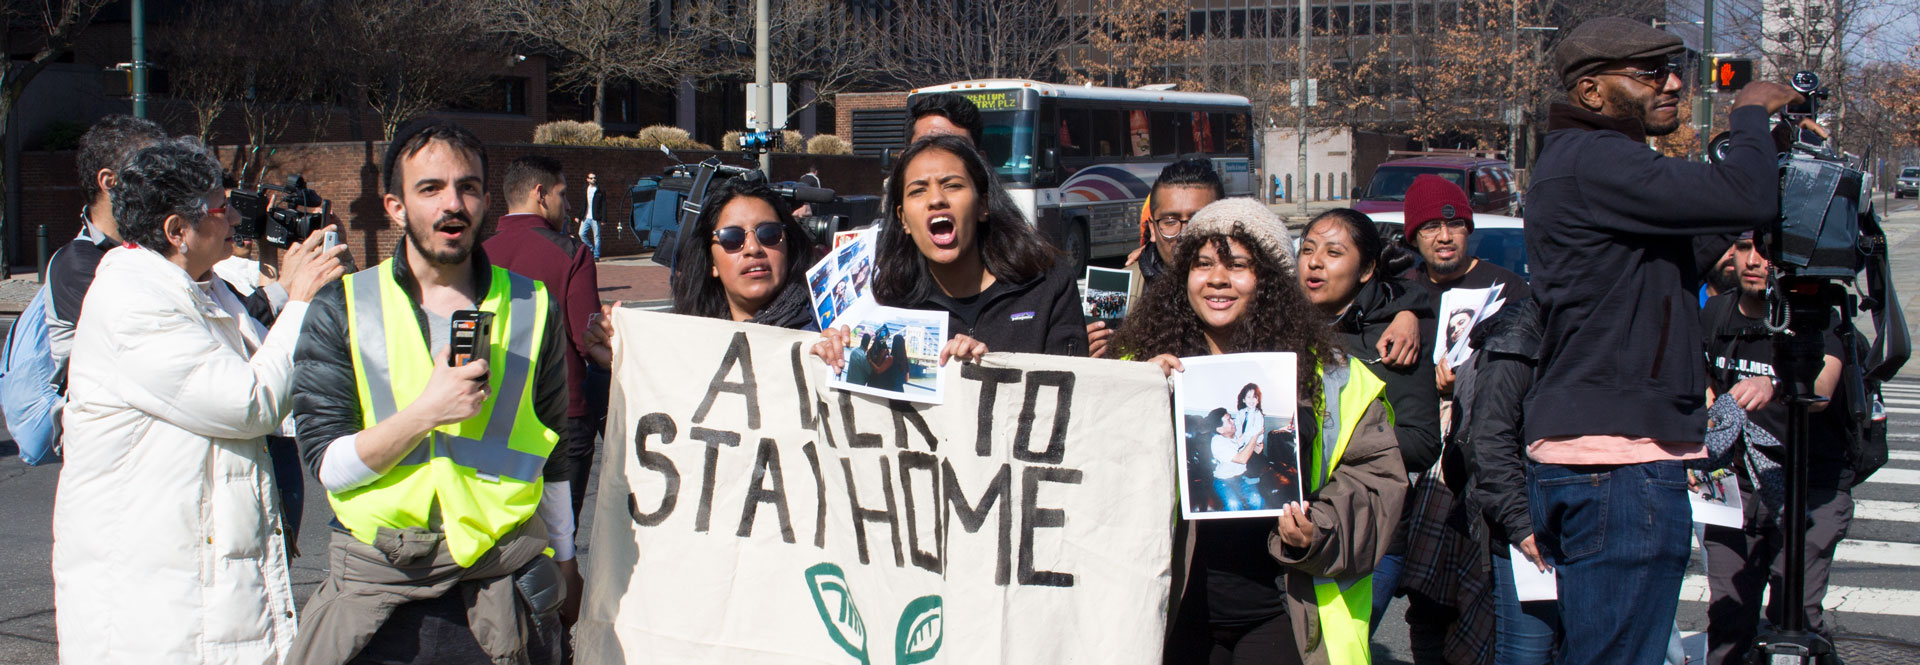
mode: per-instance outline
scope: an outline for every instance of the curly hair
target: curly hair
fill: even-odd
[[[205,197],[222,186],[225,174],[216,158],[196,137],[183,137],[158,141],[134,153],[119,170],[117,182],[111,191],[114,216],[125,240],[163,253],[171,251],[164,226],[165,220],[172,215],[179,215],[195,227],[209,213]]]
[[[93,203],[101,192],[96,174],[101,170],[118,170],[136,150],[168,137],[158,124],[149,120],[122,114],[104,116],[83,134],[75,161],[84,198],[87,203]]]
[[[1143,360],[1166,353],[1182,357],[1209,355],[1200,317],[1194,311],[1188,297],[1188,276],[1203,245],[1211,245],[1221,257],[1230,254],[1229,239],[1249,251],[1256,281],[1255,296],[1230,338],[1222,346],[1222,352],[1293,352],[1297,354],[1296,382],[1299,397],[1311,403],[1320,398],[1319,368],[1340,360],[1325,317],[1305,297],[1292,270],[1277,257],[1258,251],[1254,238],[1237,224],[1231,234],[1182,234],[1168,272],[1148,284],[1127,320],[1112,341],[1119,356]]]
[[[812,238],[793,216],[788,204],[773,190],[763,183],[734,178],[712,188],[687,235],[680,239],[675,261],[676,268],[670,281],[674,313],[711,318],[729,319],[731,315],[725,290],[719,278],[711,276],[713,236],[721,214],[730,203],[741,198],[757,199],[767,203],[784,229],[784,250],[788,264],[786,274],[781,277],[781,287],[806,283],[806,273],[813,259],[814,245]]]
[[[894,164],[887,181],[885,200],[893,203],[878,233],[873,286],[876,299],[882,305],[911,307],[924,302],[939,290],[916,243],[906,234],[900,210],[908,166],[924,152],[937,151],[956,156],[962,161],[986,215],[975,231],[974,246],[986,270],[1000,280],[1012,283],[1024,282],[1044,274],[1055,265],[1058,254],[1025,217],[982,157],[964,139],[947,135],[935,135],[913,142]]]

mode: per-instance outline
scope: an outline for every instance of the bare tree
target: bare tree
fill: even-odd
[[[846,3],[833,0],[783,0],[772,5],[769,17],[770,74],[776,82],[811,82],[814,95],[789,106],[789,119],[807,108],[859,85],[881,83],[904,78],[898,59],[892,57],[898,45],[886,39],[884,22],[874,15],[852,11]],[[689,36],[711,56],[702,73],[752,77],[754,70],[754,17],[749,3],[708,3],[695,3],[682,22]]]
[[[156,42],[164,46],[157,59],[169,74],[170,96],[186,103],[193,112],[196,134],[204,141],[210,141],[213,124],[246,90],[251,53],[231,36],[237,32],[244,33],[250,26],[240,23],[243,13],[240,4],[207,4],[194,5],[180,20],[161,26]]]
[[[1083,80],[1124,87],[1159,83],[1196,84],[1186,77],[1189,65],[1199,60],[1205,49],[1205,35],[1187,35],[1188,0],[1116,0],[1102,5],[1092,13],[1082,16],[1086,33],[1084,42],[1071,50],[1067,63]]]
[[[342,0],[332,3],[329,29],[334,45],[349,59],[341,64],[352,73],[351,86],[380,116],[384,138],[390,139],[405,124],[429,112],[469,99],[478,94],[504,65],[508,56],[487,35],[479,14],[457,0],[414,0],[402,3],[389,0]]]
[[[80,35],[91,23],[100,8],[112,0],[0,0],[0,53],[10,54],[31,51],[24,61],[11,59],[0,63],[0,153],[5,153],[5,158],[0,160],[0,183],[5,183],[8,170],[15,167],[11,153],[3,148],[7,142],[12,113],[29,83],[48,66],[71,51]],[[5,209],[6,188],[0,184],[0,211]]]
[[[531,46],[556,52],[560,65],[553,73],[560,88],[594,90],[593,121],[602,122],[608,83],[623,80],[643,85],[664,86],[676,82],[685,74],[697,55],[691,44],[672,33],[656,30],[652,18],[655,0],[492,0],[475,4],[483,20],[491,29],[520,38]]]
[[[1060,67],[1062,51],[1075,44],[1074,30],[1062,11],[1060,0],[927,0],[902,3],[890,38],[897,48],[902,78],[913,87],[961,80],[991,78],[1051,79]]]

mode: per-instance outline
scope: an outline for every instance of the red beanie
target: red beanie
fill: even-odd
[[[1406,242],[1411,245],[1421,226],[1430,221],[1461,218],[1467,222],[1469,233],[1473,228],[1473,212],[1468,197],[1459,186],[1437,175],[1423,174],[1416,177],[1409,187],[1405,197],[1403,222]]]

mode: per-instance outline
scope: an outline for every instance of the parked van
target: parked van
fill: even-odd
[[[1515,174],[1508,162],[1465,151],[1437,151],[1382,163],[1375,171],[1368,187],[1354,191],[1355,209],[1367,213],[1403,211],[1406,191],[1416,177],[1423,174],[1438,175],[1461,187],[1467,193],[1474,212],[1518,216],[1521,211],[1521,197]]]

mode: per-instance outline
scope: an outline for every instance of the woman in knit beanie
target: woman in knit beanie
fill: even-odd
[[[1169,275],[1151,284],[1114,343],[1120,357],[1153,361],[1169,374],[1181,370],[1180,357],[1250,352],[1294,352],[1299,359],[1297,388],[1305,500],[1287,504],[1278,520],[1260,517],[1182,522],[1177,535],[1174,597],[1163,659],[1166,663],[1229,662],[1360,664],[1368,662],[1367,640],[1372,570],[1398,521],[1407,485],[1381,383],[1359,362],[1347,360],[1333,341],[1326,320],[1297,286],[1290,240],[1282,222],[1258,200],[1223,199],[1199,211],[1182,234]]]

